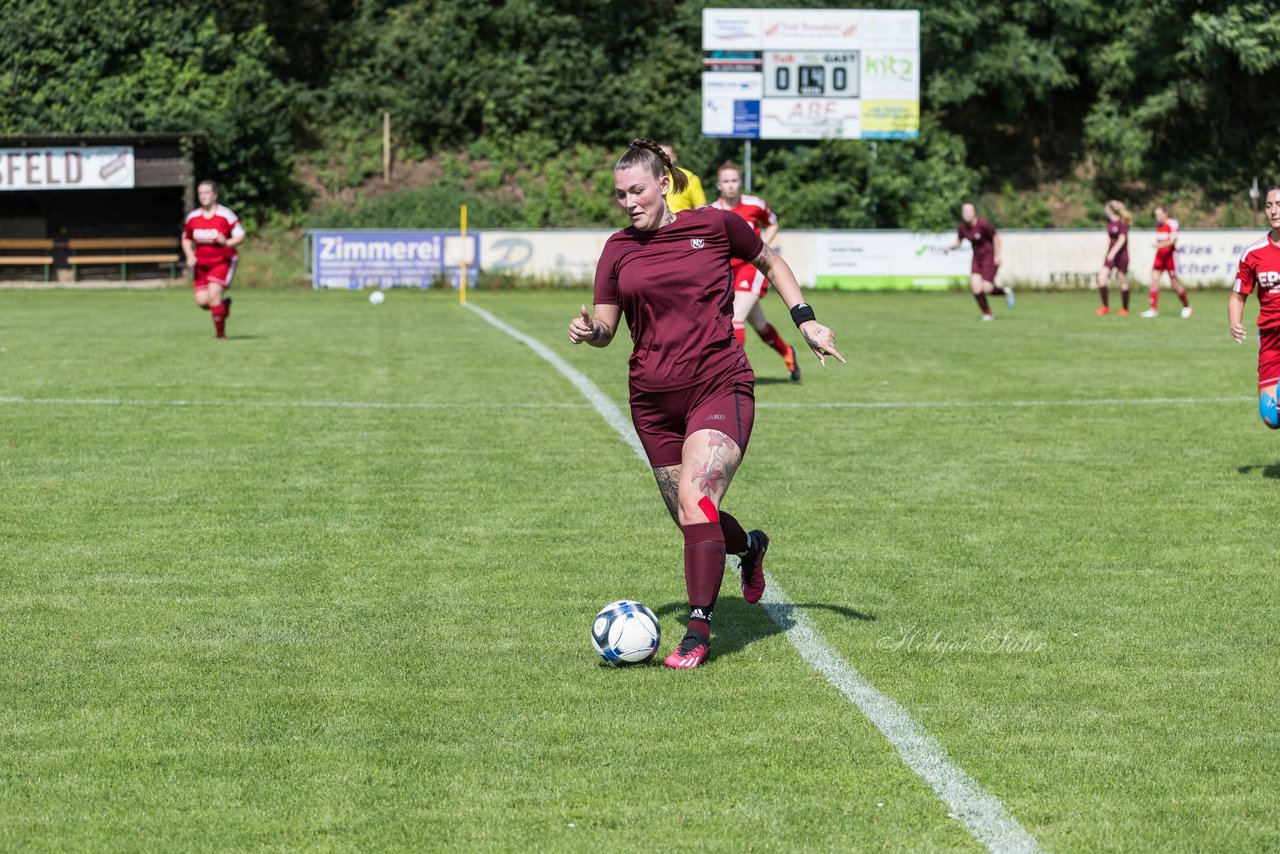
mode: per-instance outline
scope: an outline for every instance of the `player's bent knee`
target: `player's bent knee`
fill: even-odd
[[[1261,418],[1268,427],[1272,429],[1280,429],[1280,412],[1278,412],[1276,390],[1269,392],[1264,392],[1260,395],[1259,402],[1259,414]]]

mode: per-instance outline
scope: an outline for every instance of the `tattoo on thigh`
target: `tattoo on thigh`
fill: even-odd
[[[667,508],[673,520],[679,525],[678,511],[679,505],[678,486],[681,469],[678,465],[669,467],[655,467],[653,471],[659,488]]]
[[[736,447],[728,435],[719,431],[710,431],[708,442],[709,455],[707,461],[698,467],[693,476],[693,481],[696,488],[707,496],[722,495],[727,488],[729,479],[736,465],[731,451]]]

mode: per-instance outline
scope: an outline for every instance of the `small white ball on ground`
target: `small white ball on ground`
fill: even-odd
[[[649,660],[656,653],[660,640],[660,630],[657,618],[650,609],[638,602],[627,600],[619,600],[606,606],[597,615],[592,625],[591,640],[594,649],[604,662],[616,666],[641,663]]]
[[[385,300],[385,294],[379,290],[375,290],[370,294],[369,299],[370,303],[374,305],[381,305]]]

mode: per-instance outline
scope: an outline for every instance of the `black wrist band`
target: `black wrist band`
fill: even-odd
[[[803,323],[816,320],[815,314],[812,308],[806,303],[801,302],[790,309],[790,313],[794,323],[799,328]]]

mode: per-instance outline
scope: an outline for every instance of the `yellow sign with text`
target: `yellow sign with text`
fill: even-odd
[[[861,107],[861,134],[864,139],[916,137],[919,133],[920,117],[918,100],[864,100]]]

